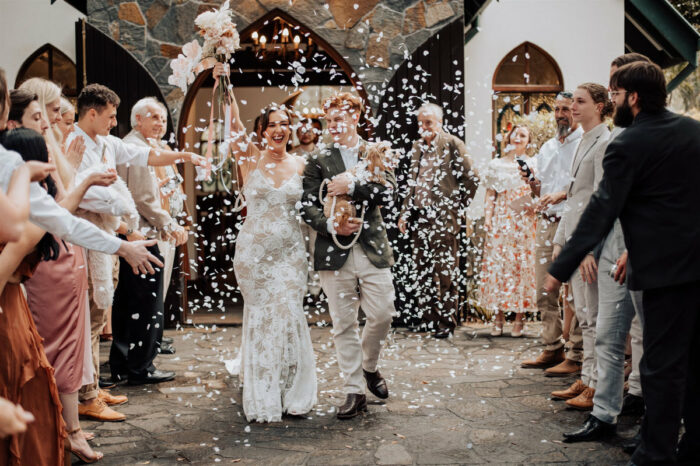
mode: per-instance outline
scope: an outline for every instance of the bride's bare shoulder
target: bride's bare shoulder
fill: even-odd
[[[299,175],[302,175],[305,169],[306,164],[307,162],[305,157],[296,155],[292,155],[297,165],[297,171]]]

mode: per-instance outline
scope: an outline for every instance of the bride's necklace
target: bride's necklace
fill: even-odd
[[[266,156],[274,162],[279,162],[277,163],[284,161],[287,157],[288,159],[289,155],[286,151],[282,156],[276,156],[272,154],[275,154],[271,151],[268,151]]]

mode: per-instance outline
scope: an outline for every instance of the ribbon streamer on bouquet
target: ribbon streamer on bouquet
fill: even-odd
[[[224,103],[224,122],[223,137],[220,138],[225,150],[219,152],[229,155],[231,127],[231,97],[232,90],[223,85],[221,86],[221,99]],[[216,92],[220,85],[221,77],[215,81],[212,91],[210,114],[208,129],[208,142],[205,156],[210,163],[210,167],[213,159],[213,146],[215,127],[214,109],[216,100]],[[235,174],[235,178],[237,193],[233,208],[233,212],[240,212],[245,206],[245,200],[241,191],[242,187],[239,180],[238,171],[238,165],[234,156],[232,166]],[[200,62],[196,69],[201,70],[212,68],[216,65],[217,61],[210,57]],[[231,194],[226,182],[222,179],[222,184],[226,193]],[[211,178],[211,168],[206,174],[205,179]],[[216,169],[222,168],[225,161]]]

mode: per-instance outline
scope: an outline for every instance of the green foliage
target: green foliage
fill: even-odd
[[[700,0],[672,0],[671,2],[674,7],[685,17],[687,21],[700,31]]]

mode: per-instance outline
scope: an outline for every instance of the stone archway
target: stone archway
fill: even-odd
[[[367,105],[368,111],[370,108],[368,96],[363,84],[348,61],[346,61],[340,53],[322,37],[291,15],[279,9],[275,8],[253,22],[240,32],[241,41],[242,45],[250,38],[253,32],[258,30],[269,22],[278,17],[289,23],[298,27],[297,33],[306,39],[310,38],[323,50],[344,73],[349,83],[357,92]],[[181,109],[179,113],[177,137],[181,147],[184,140],[184,130],[196,95],[199,89],[209,83],[211,86],[211,71],[207,70],[198,76],[185,94]],[[237,78],[235,71],[232,75],[232,81]],[[234,55],[234,69],[236,57],[240,52]]]

